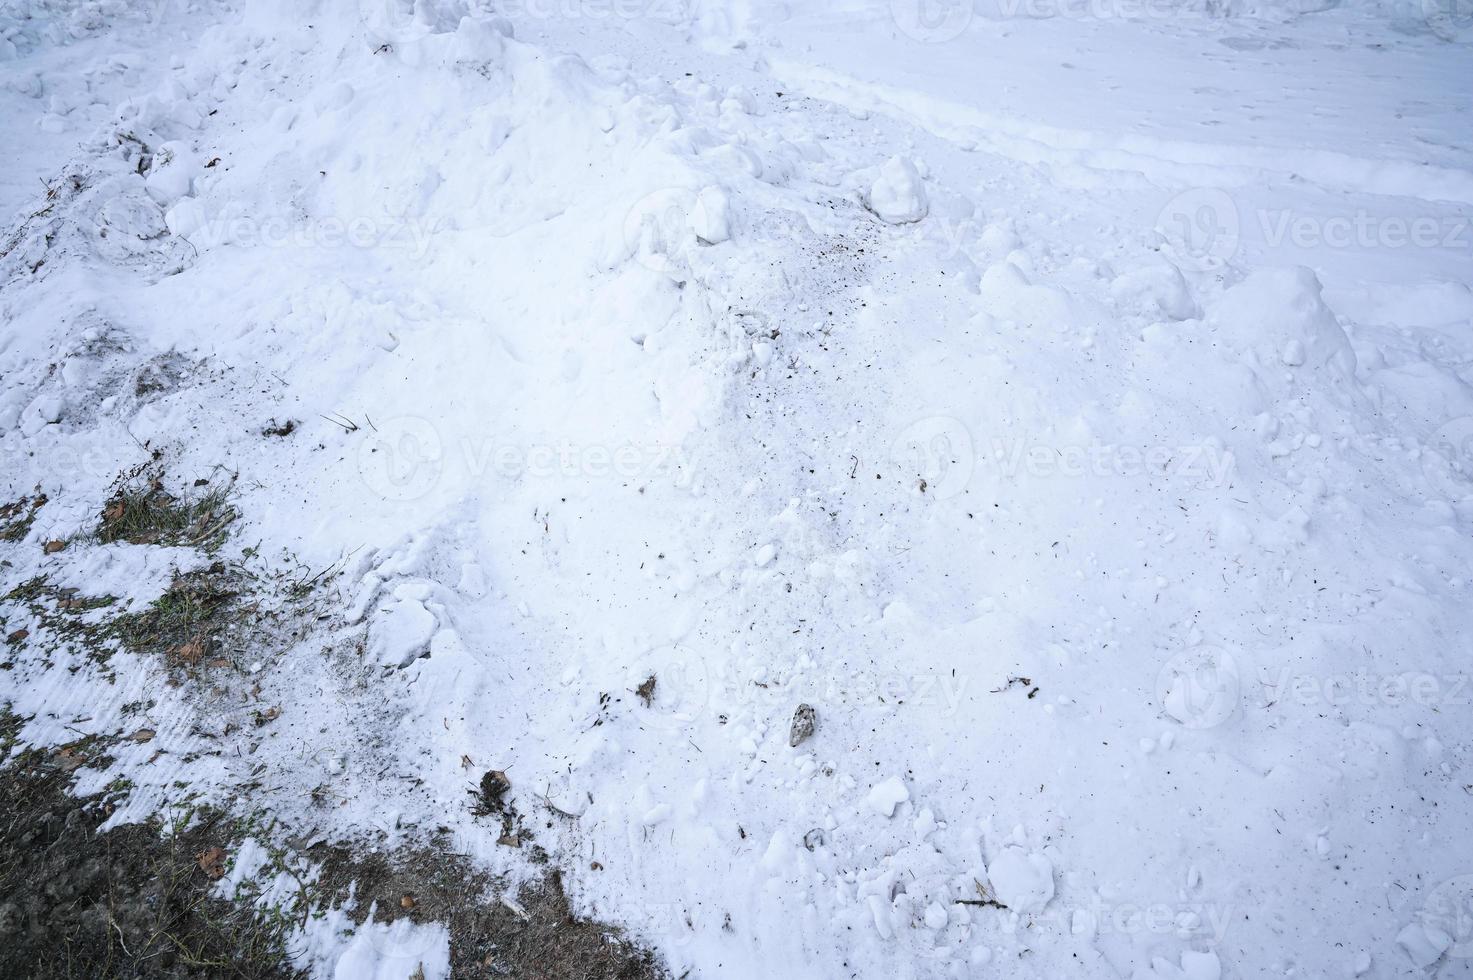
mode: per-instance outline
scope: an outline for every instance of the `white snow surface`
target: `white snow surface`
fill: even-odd
[[[260,702],[281,707],[248,761],[194,755],[201,735],[183,719],[105,771],[79,770],[81,793],[126,774],[139,788],[116,822],[164,808],[183,775],[221,799],[260,764],[280,820],[327,836],[373,830],[401,842],[443,825],[480,865],[515,878],[533,873],[465,803],[481,770],[507,769],[522,812],[572,814],[538,827],[579,912],[622,927],[682,977],[1453,977],[1473,970],[1473,595],[1473,39],[1454,6],[1365,3],[661,3],[267,0],[232,5],[26,2],[0,9],[0,202],[11,219],[0,252],[0,499],[49,495],[24,541],[0,543],[0,593],[39,574],[140,607],[201,556],[139,544],[41,546],[90,528],[116,474],[162,448],[176,474],[240,473],[233,544],[343,571],[329,634],[358,636],[356,664],[324,656],[317,633],[260,655]],[[120,653],[104,673],[80,653],[34,662],[19,653],[0,688],[39,745],[121,728],[125,703],[178,700],[149,659]],[[334,922],[308,938],[303,964],[321,977],[448,975],[445,929]],[[815,706],[817,734],[788,747],[797,704]],[[146,365],[178,378],[160,393],[134,385]],[[326,825],[308,797],[326,781],[336,799]],[[22,608],[6,605],[5,632],[29,625]]]

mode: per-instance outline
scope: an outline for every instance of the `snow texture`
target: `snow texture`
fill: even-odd
[[[504,768],[535,828],[579,912],[622,927],[681,977],[1463,977],[1473,961],[1468,637],[1473,635],[1473,128],[1467,20],[1446,4],[1240,0],[1145,4],[723,0],[696,5],[272,0],[236,4],[23,0],[0,9],[0,206],[0,504],[44,492],[33,522],[0,546],[0,595],[40,576],[137,612],[206,558],[193,549],[88,540],[117,475],[159,451],[177,481],[235,472],[240,519],[222,556],[334,569],[326,617],[252,657],[228,704],[199,716],[150,656],[119,651],[104,670],[76,646],[8,645],[0,690],[34,745],[135,726],[129,705],[154,703],[155,744],[122,746],[108,769],[78,769],[78,793],[127,778],[135,788],[113,822],[148,820],[190,791],[227,806],[247,780],[294,834],[376,833],[390,848],[444,827],[459,854],[512,881],[537,873],[467,802],[468,771]],[[339,914],[302,937],[302,966],[317,977],[447,976],[445,924],[351,926]],[[44,630],[24,602],[3,603],[4,632]],[[816,736],[789,747],[796,705],[822,719]],[[229,725],[250,741],[239,757],[210,750]]]

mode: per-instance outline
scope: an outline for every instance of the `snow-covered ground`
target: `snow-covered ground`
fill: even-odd
[[[625,928],[680,977],[1392,977],[1473,974],[1473,24],[1460,4],[1177,3],[1170,0],[702,0],[341,0],[211,3],[20,0],[0,9],[0,198],[9,222],[0,258],[0,499],[47,494],[24,540],[0,544],[0,591],[41,575],[142,607],[201,557],[149,544],[42,544],[91,530],[116,476],[161,449],[178,481],[234,472],[240,522],[227,548],[341,571],[333,614],[293,645],[260,651],[252,695],[223,694],[220,711],[280,707],[248,759],[190,758],[190,724],[159,729],[172,765],[140,745],[78,787],[132,779],[131,820],[167,806],[183,774],[223,805],[249,776],[286,826],[405,842],[440,826],[489,871],[525,876],[526,857],[465,806],[481,771],[504,768],[581,912]],[[38,745],[116,729],[141,691],[168,701],[156,661],[120,653],[110,669],[29,651],[23,638],[0,687]],[[311,937],[301,962],[323,976],[448,971],[446,931],[429,926],[389,939]],[[326,637],[354,637],[356,665],[321,654]],[[799,704],[817,717],[813,736],[789,745]],[[42,628],[10,603],[4,629]],[[324,812],[311,795],[326,780],[339,803]],[[172,379],[161,389],[134,383],[145,367]]]

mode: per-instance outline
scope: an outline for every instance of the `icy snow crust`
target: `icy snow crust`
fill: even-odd
[[[540,830],[580,911],[623,925],[681,977],[1217,977],[1463,974],[1473,953],[1467,653],[1473,493],[1467,48],[1401,10],[1342,8],[1274,24],[1183,9],[1176,19],[970,16],[945,38],[876,3],[797,11],[757,1],[627,16],[549,16],[480,4],[268,3],[174,11],[72,163],[50,158],[54,205],[18,191],[0,270],[0,425],[5,501],[41,488],[51,497],[24,541],[2,545],[4,591],[40,572],[138,608],[191,557],[144,545],[77,546],[43,557],[41,542],[83,531],[141,443],[169,449],[175,472],[240,471],[241,542],[344,570],[340,615],[322,629],[361,636],[359,665],[344,668],[312,640],[262,656],[262,701],[283,708],[251,759],[153,765],[142,746],[78,785],[86,793],[124,772],[140,787],[126,820],[163,806],[181,776],[218,797],[263,762],[278,815],[321,834],[451,827],[458,848],[515,878],[524,859],[465,807],[480,770],[508,769],[522,811],[572,814]],[[119,727],[119,706],[158,691],[155,666],[119,653],[110,684],[79,654],[47,669],[21,656],[0,689],[42,744]],[[33,3],[3,23],[7,113],[48,140],[46,94],[64,76],[26,73],[65,44],[105,63],[124,32]],[[407,944],[432,977],[449,971],[444,929],[392,937],[383,924],[316,935],[302,961],[319,976],[408,976]],[[1433,220],[1430,244],[1393,245],[1392,221]],[[798,703],[817,709],[816,735],[790,749],[788,727]],[[131,379],[144,364],[166,364],[178,384],[145,394]],[[1141,62],[1180,68],[1178,93],[1141,81]],[[1017,67],[1033,66],[1072,90],[1017,90]],[[157,736],[176,759],[203,743],[183,724]],[[337,801],[326,819],[307,800],[325,780]],[[1361,220],[1345,245],[1324,235],[1344,215]],[[291,438],[262,438],[266,424],[298,419]]]

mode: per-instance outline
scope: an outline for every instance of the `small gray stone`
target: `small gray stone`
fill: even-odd
[[[796,747],[813,735],[816,729],[816,711],[811,705],[804,703],[798,706],[793,717],[789,742],[791,747]]]

